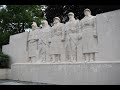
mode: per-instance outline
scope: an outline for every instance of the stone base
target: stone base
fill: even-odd
[[[52,64],[22,64],[24,63],[13,64],[11,68],[11,72],[10,79],[16,80],[27,81],[38,82],[54,84],[63,85],[94,85],[92,84],[99,85],[119,85],[120,83],[120,62],[92,62],[88,63],[70,63]]]
[[[8,73],[9,69],[0,69],[0,79],[7,79],[8,75]]]

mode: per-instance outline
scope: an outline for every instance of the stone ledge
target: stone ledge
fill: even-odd
[[[53,63],[15,63],[11,65],[15,65],[19,64],[20,66],[20,64],[25,65],[32,65],[30,64],[35,65],[40,65],[38,64],[43,65],[41,64],[46,65],[53,65],[57,64],[55,65],[68,64],[109,64],[116,63],[120,63],[120,61],[94,61],[90,62],[67,62]]]
[[[38,82],[49,83],[61,85],[94,85],[92,84],[99,85],[116,85],[120,84],[120,63],[118,62],[106,62],[102,63],[104,62],[97,63],[99,62],[96,62],[92,63],[86,63],[68,64],[25,64],[19,63],[21,64],[16,64],[12,65],[11,79],[16,80],[27,81]]]

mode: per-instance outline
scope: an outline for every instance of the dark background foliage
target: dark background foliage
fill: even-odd
[[[9,56],[4,54],[0,51],[0,68],[10,68],[10,57]]]
[[[33,21],[37,22],[38,26],[40,25],[42,19],[45,18],[46,18],[50,26],[51,24],[52,26],[53,18],[57,16],[60,17],[62,23],[64,23],[68,21],[67,13],[72,12],[75,14],[75,18],[81,20],[84,16],[83,12],[85,8],[89,8],[91,10],[92,14],[93,15],[94,15],[106,12],[115,10],[120,9],[120,5],[45,5],[47,7],[44,11],[42,10],[43,6],[43,5],[6,5],[6,8],[4,8],[0,9],[0,50],[2,47],[2,45],[5,45],[9,43],[9,39],[10,35],[12,35],[24,32],[26,28],[31,28],[31,25]],[[0,5],[1,8],[4,5]]]
[[[92,14],[93,15],[94,15],[106,12],[115,10],[120,9],[120,5],[47,5],[48,7],[45,11],[46,14],[45,15],[49,23],[49,24],[53,22],[53,18],[57,16],[60,17],[61,21],[61,22],[66,23],[64,22],[68,21],[68,19],[67,15],[69,12],[73,12],[75,14],[75,18],[80,20],[81,19],[84,17],[83,11],[85,10],[83,9],[89,8],[91,10]]]

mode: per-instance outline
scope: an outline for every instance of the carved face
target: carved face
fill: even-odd
[[[54,24],[56,24],[60,22],[58,19],[54,19]]]
[[[45,20],[44,20],[41,22],[42,26],[42,27],[46,27],[48,24],[49,23]]]
[[[87,16],[91,15],[91,12],[90,11],[86,11],[85,10],[84,15]]]
[[[68,15],[69,19],[74,18],[74,15],[70,14]]]
[[[45,22],[43,20],[42,25],[43,26],[45,26]]]

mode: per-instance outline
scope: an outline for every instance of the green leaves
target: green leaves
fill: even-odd
[[[2,45],[5,45],[9,43],[9,38],[11,33],[9,32],[0,32],[0,48],[2,48]]]
[[[43,13],[41,9],[41,5],[6,5],[6,8],[4,8],[0,9],[0,47],[2,47],[2,45],[10,43],[8,42],[9,40],[9,36],[15,34],[20,33],[26,31],[23,29],[30,28],[31,28],[31,25],[33,21],[37,22],[38,26],[40,25],[41,21],[41,20],[43,17]]]
[[[43,14],[41,8],[41,6],[39,5],[7,5],[6,8],[4,8],[0,10],[0,29],[1,27],[0,31],[5,31],[3,30],[11,29],[8,31],[12,31],[15,27],[16,28],[15,26],[11,26],[8,24],[12,23],[16,23],[17,29],[15,33],[17,32],[20,33],[21,31],[25,31],[24,30],[20,30],[20,29],[24,29],[23,26],[20,25],[19,27],[17,24],[20,23],[26,23],[24,27],[26,27],[26,24],[28,24],[30,29],[31,25],[30,24],[34,21],[35,21],[39,24],[40,24],[42,17],[43,19]]]

